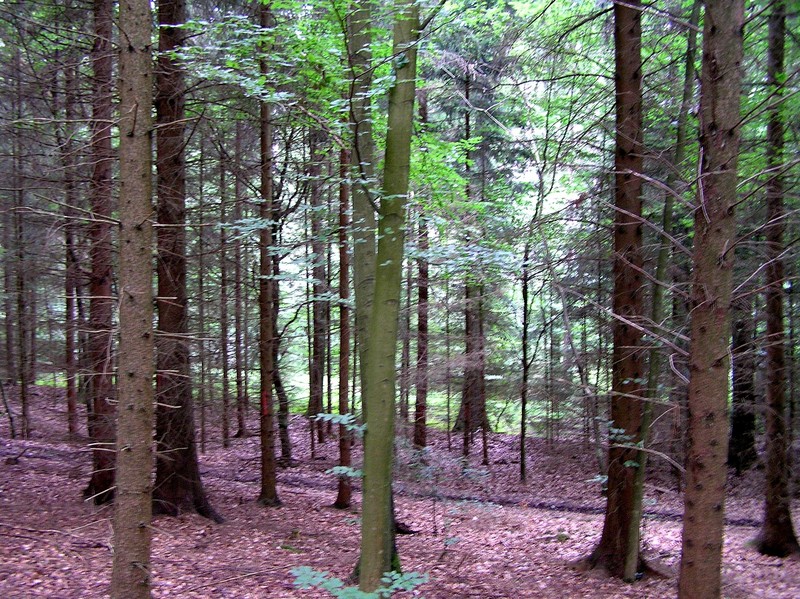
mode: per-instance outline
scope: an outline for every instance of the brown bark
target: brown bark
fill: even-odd
[[[350,158],[350,151],[343,149],[340,153],[339,218],[338,240],[339,246],[339,317],[340,323],[339,346],[338,405],[340,415],[349,414],[349,399],[350,321],[349,259],[347,238],[349,225],[348,206],[349,187],[346,183]],[[352,435],[346,426],[339,424],[339,466],[351,467],[351,453]],[[345,509],[351,506],[352,487],[350,476],[339,476],[338,490],[334,508]]]
[[[185,0],[160,0],[158,4],[159,50],[155,100],[157,127],[156,152],[158,208],[157,256],[158,290],[157,381],[156,440],[158,447],[155,487],[153,497],[155,512],[173,515],[189,510],[217,521],[222,521],[208,501],[201,481],[197,457],[189,360],[186,272],[186,207],[184,149],[184,115],[185,89],[183,67],[170,54],[184,44],[184,30],[178,26],[186,21]]]
[[[31,309],[28,299],[29,278],[27,270],[31,263],[27,260],[25,222],[23,215],[25,207],[25,189],[22,150],[19,134],[15,133],[13,139],[12,179],[13,183],[14,210],[15,263],[14,291],[16,302],[16,340],[17,370],[15,374],[18,385],[18,395],[20,406],[20,436],[24,439],[28,438],[31,430],[29,396],[29,387],[31,380],[29,367],[30,363]],[[19,122],[23,120],[22,102],[21,67],[20,51],[15,51],[15,59],[16,81],[14,98],[12,102],[12,113]]]
[[[278,328],[278,316],[280,312],[280,297],[278,280],[280,273],[280,256],[276,255],[272,258],[274,279],[272,283],[273,288],[272,295],[273,314],[272,318],[273,332],[273,385],[278,403],[278,430],[281,453],[280,462],[282,466],[288,467],[293,466],[292,447],[289,429],[290,412],[289,397],[283,383],[279,361],[281,339]],[[278,224],[273,221],[273,240],[277,239]]]
[[[64,349],[65,387],[67,414],[67,427],[69,436],[74,438],[77,433],[77,365],[76,346],[77,324],[76,303],[79,280],[79,266],[76,254],[76,238],[77,225],[75,208],[77,204],[77,180],[75,147],[76,97],[76,67],[70,58],[63,70],[64,128],[57,128],[56,133],[61,156],[61,163],[64,170],[64,211],[65,273],[64,283],[65,299],[65,345]]]
[[[701,171],[695,211],[695,229],[691,301],[691,351],[689,359],[690,380],[688,394],[688,447],[686,457],[686,488],[684,498],[684,521],[678,592],[680,598],[719,597],[721,592],[721,558],[723,538],[725,487],[727,474],[728,426],[727,410],[730,367],[730,311],[735,232],[735,215],[740,115],[741,72],[744,14],[744,0],[717,0],[706,3],[704,22],[700,110]]]
[[[754,464],[758,457],[755,444],[756,410],[755,382],[756,366],[756,348],[753,337],[753,326],[752,303],[748,300],[743,300],[734,310],[735,316],[732,329],[732,402],[730,441],[727,461],[729,466],[735,468],[737,476]]]
[[[426,254],[429,248],[428,226],[424,214],[421,213],[419,219],[419,235],[418,244],[420,257],[417,261],[418,273],[417,334],[417,351],[415,377],[416,399],[415,403],[413,444],[419,448],[425,447],[427,443],[427,403],[428,381],[428,358],[429,266]]]
[[[225,174],[226,166],[224,159],[220,157],[219,185],[220,189],[220,222],[222,226],[220,230],[219,249],[220,276],[219,291],[220,311],[219,315],[220,323],[220,356],[222,372],[222,429],[223,447],[230,447],[230,384],[229,361],[229,327],[228,310],[229,284],[228,277],[227,236],[226,232],[227,220],[226,208],[227,194]]]
[[[110,594],[113,599],[150,599],[151,500],[153,459],[152,438],[154,402],[153,380],[154,364],[152,267],[153,237],[151,125],[152,88],[151,36],[152,24],[150,3],[145,0],[121,0],[120,7],[121,52],[120,61],[120,227],[119,280],[120,286],[119,403],[116,492],[114,510],[114,547]]]
[[[635,445],[641,437],[642,397],[644,369],[641,333],[637,327],[630,325],[643,317],[642,236],[641,174],[643,163],[642,140],[641,67],[641,4],[636,0],[628,4],[614,4],[616,81],[615,225],[614,236],[613,354],[610,445],[608,463],[607,503],[602,535],[599,543],[587,560],[590,566],[605,568],[612,576],[623,577],[626,557],[630,548],[632,519],[635,500],[635,467],[637,452]]]
[[[243,292],[242,262],[244,258],[240,236],[236,234],[234,241],[234,341],[236,388],[237,437],[244,437],[248,436],[246,421],[248,402],[247,391],[244,378],[245,360],[243,353],[244,343],[244,326],[245,298]],[[243,218],[244,192],[242,182],[242,168],[241,164],[242,148],[242,124],[237,120],[235,131],[234,166],[235,173],[234,190],[235,199],[233,221],[237,223]]]
[[[94,42],[92,50],[93,85],[91,135],[91,149],[93,168],[90,185],[90,202],[93,217],[89,227],[91,273],[89,277],[89,315],[87,349],[89,365],[89,401],[88,432],[93,448],[93,472],[84,496],[93,498],[95,503],[102,504],[113,498],[115,455],[110,449],[115,437],[115,394],[113,377],[112,336],[113,299],[112,294],[112,168],[114,155],[111,140],[112,108],[112,0],[94,0]]]
[[[401,347],[398,398],[399,418],[403,425],[408,424],[409,416],[411,369],[411,302],[413,282],[412,263],[409,259],[406,264],[404,301],[401,310],[401,323],[400,327]],[[413,215],[408,214],[409,221],[413,221]],[[414,239],[409,239],[408,243],[414,243]]]
[[[275,452],[275,426],[273,388],[275,359],[274,292],[272,281],[273,261],[271,254],[274,241],[272,226],[268,224],[274,219],[273,176],[273,138],[270,105],[262,100],[260,104],[260,150],[261,170],[259,215],[263,224],[259,232],[259,316],[260,407],[261,479],[261,486],[258,502],[266,506],[280,505],[276,484],[277,468]],[[260,26],[265,29],[273,26],[273,21],[269,6],[262,3],[259,13]],[[262,54],[259,63],[262,77],[267,75],[267,58]],[[262,48],[262,53],[266,52],[268,48]]]
[[[309,413],[311,426],[316,430],[318,443],[325,442],[325,431],[324,422],[315,420],[317,414],[324,412],[323,391],[326,356],[326,340],[328,328],[325,309],[327,289],[327,278],[325,264],[325,243],[323,239],[323,228],[322,224],[323,214],[321,168],[322,156],[321,145],[323,136],[317,131],[310,133],[309,139],[311,160],[307,171],[310,179],[311,237],[311,255],[312,295],[311,299],[312,309],[312,326],[309,382],[310,386]]]
[[[790,433],[787,429],[786,390],[787,369],[785,351],[786,337],[784,327],[783,287],[785,282],[783,258],[785,222],[787,215],[784,203],[784,133],[783,108],[786,4],[784,0],[775,0],[769,19],[768,63],[768,80],[773,96],[768,112],[767,147],[767,165],[769,176],[767,183],[767,223],[765,227],[768,260],[766,272],[767,361],[766,414],[766,495],[764,520],[757,542],[758,550],[764,554],[783,557],[800,551],[791,516],[790,468],[788,454]]]

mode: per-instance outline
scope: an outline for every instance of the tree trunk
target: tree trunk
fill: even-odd
[[[429,267],[427,254],[429,247],[428,227],[426,217],[422,212],[419,217],[419,252],[420,256],[417,261],[418,269],[417,338],[417,354],[415,376],[416,399],[415,404],[413,445],[423,449],[427,444],[427,405],[428,383],[428,338],[429,286]]]
[[[227,189],[225,174],[226,163],[220,151],[219,179],[220,215],[219,260],[220,267],[219,298],[220,306],[219,313],[220,335],[220,355],[222,374],[222,429],[223,447],[230,447],[230,400],[229,343],[228,339],[229,333],[228,310],[229,285],[228,276],[227,240],[226,227],[228,226],[226,213]]]
[[[312,319],[311,349],[309,381],[310,385],[309,414],[312,430],[316,429],[317,441],[322,444],[325,440],[325,431],[324,422],[315,420],[316,415],[324,412],[324,384],[326,337],[328,329],[325,307],[327,291],[327,278],[325,266],[325,243],[323,239],[323,212],[321,171],[322,153],[320,147],[323,137],[318,131],[310,132],[309,141],[311,158],[308,170],[310,182],[311,232],[311,257],[312,295],[311,299]]]
[[[614,237],[613,356],[610,449],[608,463],[607,503],[603,530],[600,542],[588,559],[589,565],[604,567],[612,576],[623,577],[627,553],[639,549],[628,546],[632,540],[638,541],[638,535],[631,535],[635,501],[636,444],[641,440],[642,402],[644,369],[640,330],[634,324],[642,320],[644,292],[642,272],[642,227],[641,174],[643,166],[641,84],[642,74],[641,51],[641,3],[636,0],[628,4],[614,4],[616,84],[615,222]]]
[[[734,320],[732,330],[732,404],[730,442],[727,460],[729,466],[734,467],[738,476],[754,464],[758,457],[755,443],[756,421],[756,404],[755,385],[756,363],[756,348],[753,337],[753,325],[752,302],[748,299],[743,299],[734,308]]]
[[[274,286],[272,282],[272,263],[273,230],[270,224],[274,217],[273,178],[273,136],[270,105],[263,100],[260,104],[260,200],[259,214],[262,223],[259,233],[259,315],[260,409],[261,476],[261,485],[258,503],[267,506],[277,506],[281,504],[277,491],[277,466],[275,452],[275,427],[273,390],[274,372],[274,351],[275,335],[273,302],[274,296]],[[262,29],[272,28],[273,20],[269,5],[262,4],[259,13],[260,25]],[[263,47],[259,62],[261,76],[267,77],[267,47]]]
[[[288,394],[283,384],[279,359],[281,337],[278,330],[278,317],[280,313],[280,297],[278,280],[280,275],[280,256],[276,255],[273,258],[273,271],[274,275],[273,286],[273,314],[272,318],[273,330],[273,384],[278,403],[278,427],[281,452],[280,463],[287,468],[293,465],[291,438],[289,432],[290,407]],[[273,240],[277,239],[278,224],[273,221]]]
[[[371,101],[371,87],[373,72],[371,45],[372,41],[371,0],[360,0],[355,4],[348,20],[348,53],[351,70],[351,85],[349,93],[351,119],[350,128],[353,139],[352,163],[354,180],[351,189],[353,201],[352,234],[353,260],[353,280],[355,295],[355,317],[358,357],[362,375],[368,343],[367,327],[372,304],[375,270],[376,224],[373,206],[377,196],[374,168],[375,152],[372,130]]]
[[[520,398],[521,411],[520,418],[520,480],[524,483],[527,477],[526,448],[527,404],[530,372],[532,362],[529,356],[529,324],[531,309],[529,298],[530,267],[531,241],[526,241],[523,254],[521,282],[522,308],[521,363],[522,373],[521,377]]]
[[[388,119],[383,184],[380,206],[377,253],[375,259],[375,281],[372,310],[369,320],[367,348],[362,366],[364,387],[362,391],[366,417],[366,430],[364,440],[364,469],[359,586],[362,591],[371,592],[378,588],[384,572],[400,569],[394,548],[394,526],[392,508],[392,474],[396,380],[396,350],[402,277],[405,220],[410,164],[410,151],[416,81],[417,42],[419,27],[419,9],[416,3],[406,0],[398,0],[398,13],[395,18],[393,47],[395,79],[389,93]]]
[[[64,284],[65,298],[65,321],[64,325],[65,345],[65,390],[67,413],[67,427],[70,438],[74,438],[78,432],[77,413],[77,367],[76,344],[77,324],[76,303],[79,280],[79,266],[76,253],[76,213],[75,208],[77,204],[77,167],[75,154],[77,73],[71,58],[69,63],[64,67],[64,108],[65,130],[57,129],[58,142],[61,153],[61,162],[64,169],[64,214],[65,274]]]
[[[665,195],[661,226],[662,230],[652,288],[651,321],[654,326],[659,326],[664,319],[665,312],[664,301],[665,287],[667,287],[667,270],[671,247],[674,197],[670,191],[677,187],[679,170],[684,162],[686,150],[686,130],[690,107],[693,100],[694,80],[696,72],[694,67],[696,50],[696,26],[699,21],[701,1],[696,0],[689,21],[691,26],[688,33],[682,100],[677,121],[674,166],[667,183],[669,189]],[[649,437],[653,411],[653,402],[658,400],[659,377],[662,367],[662,358],[661,349],[657,343],[648,353],[648,376],[642,413],[641,434],[641,447],[636,458],[637,464],[634,480],[634,498],[632,521],[629,531],[630,538],[628,544],[623,579],[631,583],[635,580],[640,563],[639,551],[643,508],[644,489],[648,456],[646,445]]]
[[[773,96],[768,110],[767,149],[767,167],[769,174],[767,185],[767,223],[765,227],[768,260],[766,272],[767,360],[766,413],[766,496],[764,521],[756,543],[760,553],[782,557],[800,551],[791,516],[790,469],[786,406],[786,371],[783,289],[785,281],[782,255],[784,250],[784,234],[787,214],[784,204],[784,109],[783,100],[785,81],[784,59],[786,6],[785,0],[775,0],[769,20],[768,63],[768,80]]]
[[[18,395],[20,406],[20,435],[24,440],[29,437],[31,429],[29,400],[30,370],[30,338],[31,334],[30,319],[31,308],[28,299],[29,276],[27,271],[30,264],[27,259],[24,211],[25,207],[25,187],[20,136],[19,132],[14,132],[13,139],[12,178],[14,189],[14,224],[16,257],[14,294],[16,298],[17,366],[16,378],[18,383]],[[24,117],[22,108],[21,59],[19,49],[15,53],[16,86],[14,98],[12,105],[12,113],[18,122],[22,122]]]
[[[348,208],[348,198],[350,191],[347,183],[350,152],[344,148],[340,153],[339,220],[338,238],[339,248],[339,316],[340,322],[338,391],[339,415],[350,414],[348,397],[349,387],[350,336],[349,279],[349,259],[347,238],[349,225]],[[347,427],[339,424],[339,465],[343,467],[351,467],[351,434]],[[339,509],[350,508],[352,492],[351,478],[347,476],[339,476],[338,491],[334,506]]]
[[[411,261],[407,261],[406,266],[404,299],[401,311],[401,325],[400,329],[401,349],[399,384],[399,418],[402,425],[407,425],[409,418],[411,358],[411,299],[413,280]],[[413,216],[408,215],[409,220],[413,220]],[[414,239],[410,239],[408,243],[414,243]]]
[[[700,108],[700,139],[702,154],[700,181],[695,212],[695,228],[691,306],[691,352],[689,360],[690,376],[688,406],[688,447],[686,459],[687,478],[684,499],[684,521],[679,581],[679,598],[719,597],[721,592],[721,559],[723,536],[728,424],[727,408],[730,370],[730,309],[734,252],[737,167],[739,143],[741,72],[744,14],[744,0],[718,0],[707,2],[704,21]]]
[[[119,12],[121,34],[125,37],[120,56],[120,187],[119,210],[120,232],[119,270],[120,320],[119,365],[119,416],[118,420],[116,493],[114,509],[114,548],[110,590],[112,599],[150,599],[150,565],[153,455],[152,442],[154,403],[153,379],[154,364],[152,272],[153,232],[151,127],[152,87],[151,37],[152,23],[150,3],[145,0],[121,0]]]
[[[91,137],[91,149],[93,169],[90,185],[90,202],[93,217],[89,227],[91,273],[89,279],[89,319],[87,347],[89,366],[89,400],[88,432],[93,448],[93,472],[84,496],[93,498],[96,504],[108,503],[113,497],[115,455],[110,449],[115,437],[115,417],[112,349],[113,345],[112,324],[114,301],[112,294],[112,179],[113,153],[111,137],[112,115],[112,0],[94,0],[94,43],[92,51],[93,83]]]
[[[158,209],[157,254],[158,291],[157,304],[158,319],[156,392],[158,403],[156,411],[156,439],[157,445],[156,478],[153,496],[155,512],[176,515],[187,510],[193,510],[205,517],[221,521],[209,503],[202,485],[197,457],[189,360],[186,267],[186,208],[184,146],[184,111],[185,89],[183,68],[170,53],[183,47],[185,30],[180,27],[186,20],[185,0],[159,0],[158,5],[159,51],[155,101],[157,128],[156,151]]]
[[[245,361],[243,353],[244,343],[244,304],[242,268],[243,255],[241,239],[241,235],[237,234],[234,240],[234,341],[236,384],[237,427],[236,437],[247,437],[248,433],[246,421],[247,411],[247,391],[244,378]],[[237,121],[235,127],[234,167],[235,171],[234,194],[234,222],[238,223],[243,218],[242,209],[244,198],[242,179],[243,175],[241,161],[242,149],[241,145],[242,129],[241,122]]]

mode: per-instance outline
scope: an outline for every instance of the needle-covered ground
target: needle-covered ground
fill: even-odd
[[[603,501],[600,495],[591,451],[581,442],[528,440],[528,482],[519,483],[519,439],[500,434],[489,436],[489,466],[483,466],[477,441],[467,466],[460,458],[460,439],[455,438],[449,451],[444,433],[432,433],[432,447],[422,456],[399,442],[396,491],[397,518],[416,532],[397,537],[404,571],[425,573],[430,581],[398,597],[457,598],[674,598],[680,547],[682,501],[669,468],[653,460],[656,470],[648,484],[644,542],[646,556],[668,575],[625,584],[596,571],[580,573],[571,564],[589,553],[600,537]],[[329,598],[327,592],[295,588],[291,570],[305,565],[346,580],[358,556],[360,496],[356,491],[351,510],[332,509],[337,481],[324,471],[336,464],[338,447],[334,437],[319,446],[311,457],[307,421],[297,416],[291,421],[296,466],[279,471],[280,508],[264,508],[255,502],[259,488],[259,444],[256,436],[232,440],[231,447],[223,450],[215,429],[210,429],[200,468],[213,505],[226,519],[219,525],[193,514],[157,518],[153,523],[153,596],[157,598]],[[30,440],[12,440],[4,413],[0,425],[0,598],[92,599],[107,596],[112,558],[111,507],[96,507],[82,500],[81,492],[89,478],[91,458],[85,437],[67,441],[63,398],[57,390],[36,387],[31,408],[33,431]],[[740,479],[730,478],[723,569],[725,598],[800,598],[800,560],[763,557],[747,543],[755,536],[762,511],[761,486],[763,475],[757,468]],[[6,387],[13,411],[18,412],[13,389]],[[795,523],[800,522],[800,502],[793,500]]]

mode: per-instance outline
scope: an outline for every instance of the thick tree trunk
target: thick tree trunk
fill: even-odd
[[[110,449],[115,437],[115,418],[112,346],[112,321],[114,300],[112,296],[112,177],[113,153],[111,137],[112,115],[112,0],[94,0],[94,43],[92,51],[93,80],[91,149],[93,169],[90,185],[90,202],[93,217],[89,228],[91,273],[89,279],[89,318],[87,351],[89,364],[89,405],[88,428],[90,441],[93,445],[93,472],[84,496],[93,498],[95,503],[100,504],[112,500],[114,481],[114,454]]]
[[[392,473],[396,384],[396,345],[401,289],[405,220],[410,164],[410,151],[416,81],[417,40],[419,27],[419,7],[412,1],[401,0],[397,3],[398,13],[395,18],[393,50],[396,79],[389,92],[388,123],[384,164],[383,188],[381,197],[372,313],[369,318],[368,341],[363,365],[363,397],[366,419],[366,430],[364,440],[364,470],[359,588],[369,593],[377,588],[384,572],[400,569],[394,546],[394,528],[392,504]]]
[[[767,215],[766,234],[768,263],[766,271],[767,359],[766,430],[766,496],[764,521],[757,541],[757,547],[761,553],[783,557],[800,551],[791,516],[790,464],[788,454],[790,433],[787,429],[786,394],[787,366],[786,368],[783,291],[785,281],[782,255],[784,250],[784,234],[787,214],[784,205],[784,107],[782,103],[785,78],[784,59],[786,4],[784,0],[775,0],[769,20],[768,69],[768,80],[773,96],[769,109],[767,137],[767,167],[770,174],[767,184]]]
[[[157,386],[156,439],[158,450],[155,487],[153,495],[155,512],[176,515],[186,510],[193,510],[205,517],[221,521],[209,503],[202,485],[197,458],[189,360],[186,266],[186,230],[184,139],[184,111],[185,89],[183,68],[170,53],[183,46],[185,31],[179,26],[186,22],[185,0],[160,0],[158,4],[159,52],[155,101],[157,124],[157,163],[158,203],[157,214],[159,226],[157,234],[158,256],[157,264],[158,280]]]
[[[610,435],[606,515],[600,542],[588,559],[589,565],[604,567],[612,576],[624,577],[626,556],[634,549],[629,546],[632,541],[638,541],[638,535],[631,535],[635,503],[636,444],[641,438],[644,365],[640,330],[631,324],[642,320],[644,289],[642,271],[642,230],[641,173],[643,168],[641,84],[642,74],[641,51],[641,8],[639,0],[625,4],[615,4],[616,109],[615,212],[614,246],[613,347],[611,426],[620,433]],[[640,568],[637,558],[636,571]]]
[[[464,432],[465,444],[463,448],[464,456],[468,455],[472,437],[476,431],[488,426],[485,401],[486,396],[485,383],[485,360],[482,318],[482,287],[468,282],[465,286],[464,315],[465,362],[461,404],[454,430]]]
[[[735,215],[740,116],[741,69],[744,16],[744,0],[716,0],[707,2],[704,20],[700,110],[701,173],[695,211],[695,228],[691,306],[691,352],[689,360],[690,376],[688,404],[688,447],[686,459],[687,478],[684,499],[684,522],[678,593],[680,598],[719,597],[721,592],[721,565],[728,438],[728,400],[730,365],[730,310],[735,233]]]
[[[120,4],[120,29],[125,39],[120,46],[120,189],[119,210],[120,232],[119,269],[120,331],[119,354],[119,416],[118,420],[116,493],[114,511],[114,547],[110,594],[113,599],[150,599],[150,564],[153,454],[152,439],[154,404],[153,376],[154,372],[154,355],[152,273],[153,233],[151,126],[152,86],[151,38],[152,24],[150,3],[145,0],[123,0]]]
[[[375,235],[376,222],[373,205],[377,197],[376,183],[374,170],[375,158],[371,111],[372,55],[371,51],[372,35],[371,8],[372,0],[361,0],[356,3],[348,20],[348,54],[351,72],[350,103],[350,128],[353,139],[352,166],[354,172],[351,190],[353,200],[352,233],[353,261],[353,280],[355,295],[355,317],[358,357],[359,363],[363,366],[368,345],[367,326],[371,309],[374,283],[376,242]]]

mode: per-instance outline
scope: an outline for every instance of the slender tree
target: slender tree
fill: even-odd
[[[340,153],[339,220],[338,236],[339,254],[339,317],[340,322],[338,391],[339,415],[350,414],[349,397],[350,347],[351,343],[350,324],[350,282],[349,278],[350,264],[348,237],[349,222],[348,205],[349,187],[347,183],[350,155],[349,149],[342,149]],[[339,424],[339,465],[345,467],[351,467],[351,453],[352,435],[345,425]],[[334,503],[335,508],[344,509],[350,507],[351,502],[352,488],[350,476],[339,476],[337,497]]]
[[[416,393],[414,419],[414,431],[413,442],[415,446],[421,448],[427,446],[427,406],[428,384],[428,342],[429,328],[428,324],[429,310],[429,267],[427,254],[429,247],[428,225],[424,213],[419,216],[419,228],[418,245],[420,256],[417,261],[418,272],[417,287],[418,298],[417,305],[417,353],[415,375],[415,387]]]
[[[734,303],[733,311],[732,340],[732,387],[730,440],[727,464],[735,469],[737,474],[749,468],[758,458],[755,439],[756,423],[756,347],[753,335],[754,321],[752,310],[752,302],[748,297]]]
[[[273,388],[274,384],[275,356],[274,345],[276,341],[274,321],[275,313],[274,309],[273,260],[271,254],[274,242],[272,223],[274,219],[273,176],[273,132],[271,118],[271,105],[266,101],[260,101],[260,200],[259,215],[263,223],[259,231],[259,328],[260,394],[261,487],[258,502],[266,506],[276,506],[281,504],[277,491],[277,465],[275,453],[275,424]],[[273,19],[269,5],[262,4],[259,11],[260,27],[265,30],[273,27]],[[267,77],[267,47],[263,47],[259,61],[261,75]]]
[[[695,0],[689,21],[682,90],[682,99],[677,120],[674,160],[674,167],[667,181],[668,190],[665,196],[661,222],[661,236],[652,286],[651,321],[657,326],[663,321],[665,314],[664,299],[669,258],[672,250],[672,241],[674,194],[680,192],[678,175],[685,159],[687,142],[686,129],[694,91],[696,43],[697,34],[696,29],[700,14],[701,0]],[[648,355],[648,375],[641,421],[641,445],[636,458],[637,466],[634,476],[634,486],[633,511],[623,575],[626,581],[631,582],[635,580],[640,564],[639,550],[643,509],[644,489],[648,460],[647,445],[652,421],[653,403],[657,398],[659,378],[662,368],[661,348],[654,344]]]
[[[613,576],[623,577],[628,550],[639,552],[637,548],[628,547],[632,540],[638,542],[638,535],[632,537],[630,528],[639,524],[633,522],[637,450],[636,445],[641,439],[642,402],[644,367],[640,328],[635,325],[642,319],[644,303],[642,265],[642,203],[641,196],[643,159],[642,140],[642,119],[641,2],[636,1],[614,5],[616,112],[615,192],[613,331],[613,355],[611,411],[611,428],[616,434],[611,435],[608,464],[607,504],[601,540],[588,559],[589,565],[605,567]],[[641,568],[637,558],[637,571]]]
[[[730,309],[735,232],[735,214],[740,125],[741,68],[744,19],[744,0],[708,0],[704,18],[700,108],[700,138],[702,157],[695,217],[691,306],[691,353],[689,361],[687,476],[684,500],[684,520],[679,580],[679,598],[716,598],[721,594],[721,558],[723,537],[728,423],[727,409],[730,368]]]
[[[788,447],[789,433],[787,429],[786,398],[787,369],[785,352],[786,340],[784,325],[784,267],[782,255],[784,250],[784,232],[786,228],[786,210],[784,204],[784,106],[785,70],[784,65],[786,4],[784,0],[776,0],[772,4],[769,20],[768,43],[768,82],[772,96],[768,111],[767,148],[767,222],[765,226],[767,246],[766,291],[767,337],[766,440],[766,497],[764,521],[756,544],[761,553],[783,557],[800,551],[791,516]]]

